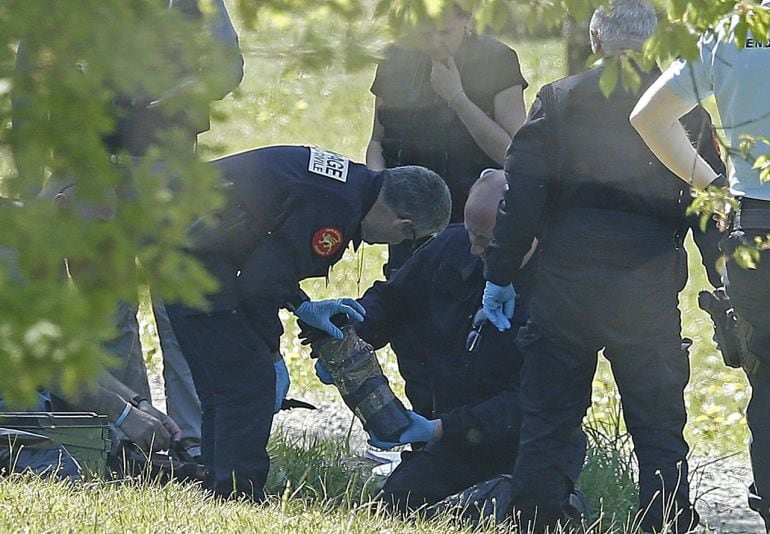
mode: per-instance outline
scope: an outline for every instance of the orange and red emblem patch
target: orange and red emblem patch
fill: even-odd
[[[343,234],[339,229],[331,227],[319,228],[313,235],[312,240],[312,247],[314,252],[320,256],[330,256],[339,250],[343,243]]]

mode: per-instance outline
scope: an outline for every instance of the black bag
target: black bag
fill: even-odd
[[[178,442],[173,444],[168,453],[160,452],[146,453],[131,441],[121,441],[108,457],[108,466],[109,476],[116,479],[131,477],[137,477],[161,483],[165,483],[174,480],[180,482],[206,482],[208,473],[204,466],[195,462]]]
[[[510,520],[513,506],[513,495],[512,476],[505,474],[477,484],[446,498],[427,509],[431,515],[447,513],[455,516],[476,526],[482,522],[488,521],[498,525]],[[590,523],[590,504],[586,496],[579,489],[573,489],[568,498],[561,506],[562,525],[570,525],[570,530],[582,530],[582,526]]]
[[[482,520],[490,520],[497,524],[503,523],[509,518],[512,506],[512,487],[510,475],[501,475],[492,479],[479,483],[451,496],[447,497],[429,508],[430,514],[448,513],[470,522],[475,525]]]
[[[51,477],[62,480],[77,480],[81,478],[80,467],[64,446],[53,441],[45,436],[15,429],[0,428],[0,474],[32,472],[46,478]]]

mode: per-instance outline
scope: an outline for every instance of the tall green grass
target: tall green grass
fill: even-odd
[[[290,440],[276,433],[268,444],[273,464],[266,488],[269,498],[263,505],[215,500],[196,485],[173,482],[162,485],[145,475],[118,481],[92,481],[85,483],[54,482],[31,475],[15,475],[0,479],[0,532],[116,532],[353,532],[471,532],[471,526],[448,512],[428,520],[418,516],[404,520],[387,515],[376,500],[377,483],[370,476],[371,464],[350,462],[350,451],[345,441]],[[581,488],[589,494],[604,495],[603,499],[593,499],[592,519],[586,524],[588,533],[637,533],[636,496],[631,479],[627,439],[615,429],[598,428],[588,434],[594,445],[581,480]],[[473,532],[488,533],[500,532],[501,528],[483,521]],[[565,527],[557,529],[556,533],[575,532]]]

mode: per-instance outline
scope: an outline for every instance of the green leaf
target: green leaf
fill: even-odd
[[[753,247],[741,245],[736,250],[733,255],[736,262],[739,266],[745,269],[753,270],[757,268],[760,257],[760,251]]]
[[[601,76],[599,84],[603,95],[608,98],[613,92],[617,84],[618,78],[618,59],[613,57],[604,58],[604,69]]]
[[[622,55],[620,64],[621,68],[620,71],[622,87],[627,90],[635,93],[639,90],[641,83],[641,78],[635,66],[635,63],[628,57]]]

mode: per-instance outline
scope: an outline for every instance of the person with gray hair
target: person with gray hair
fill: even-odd
[[[657,17],[653,6],[645,0],[611,0],[609,10],[603,6],[599,6],[594,12],[589,25],[591,46],[594,53],[610,55],[627,50],[641,50],[644,43],[655,31],[657,24]]]
[[[412,221],[413,237],[419,236],[424,237],[434,235],[449,223],[451,211],[451,199],[443,194],[443,190],[448,190],[448,186],[433,179],[439,175],[421,166],[408,165],[383,170],[383,181],[382,192],[385,203],[396,213],[401,214]]]
[[[510,145],[505,165],[509,188],[497,216],[493,238],[486,251],[485,276],[487,282],[481,302],[490,321],[501,330],[509,328],[516,301],[513,285],[524,257],[537,236],[542,251],[527,325],[518,332],[517,342],[525,358],[521,373],[522,436],[512,478],[515,509],[526,531],[527,522],[536,532],[552,527],[562,519],[559,504],[567,489],[559,462],[591,403],[591,387],[599,350],[610,361],[639,466],[639,517],[634,521],[646,532],[689,532],[700,520],[689,499],[687,455],[689,448],[683,436],[686,414],[683,393],[689,378],[688,353],[681,337],[678,295],[685,285],[687,266],[682,240],[689,223],[685,216],[690,189],[659,162],[628,123],[628,115],[640,94],[617,85],[607,98],[599,85],[606,65],[630,48],[638,50],[655,29],[651,3],[638,0],[613,0],[608,11],[602,7],[595,11],[590,32],[595,52],[610,54],[588,71],[542,86],[526,122]],[[717,169],[724,168],[712,143],[709,116],[700,108],[684,119],[701,154]],[[693,231],[713,283],[719,281],[714,265],[719,254],[716,228],[702,234],[695,223]],[[658,75],[638,70],[643,90]]]
[[[218,282],[218,289],[209,295],[205,307],[194,308],[178,303],[166,303],[168,315],[191,371],[202,408],[202,457],[212,475],[210,488],[217,496],[262,500],[269,464],[266,448],[274,413],[281,408],[290,384],[289,373],[279,353],[279,338],[283,331],[277,310],[289,309],[305,323],[341,340],[343,334],[331,321],[331,317],[340,313],[361,321],[366,310],[353,299],[332,299],[313,302],[299,288],[301,279],[326,276],[331,266],[340,260],[348,243],[398,243],[437,234],[447,225],[451,210],[450,192],[440,176],[426,168],[413,166],[376,172],[345,157],[320,148],[297,146],[275,146],[252,150],[215,160],[212,165],[221,173],[225,202],[223,209],[197,221],[189,228],[190,252]]]

